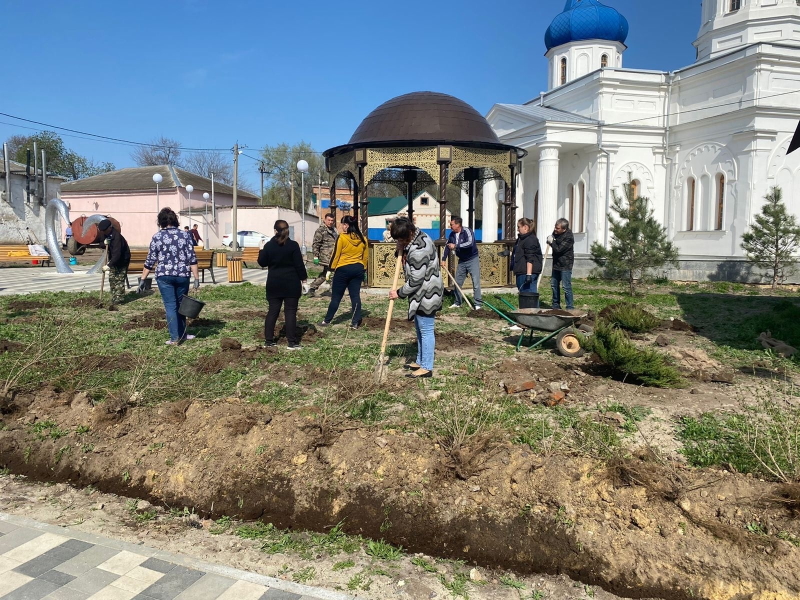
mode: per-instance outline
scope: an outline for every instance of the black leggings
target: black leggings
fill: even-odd
[[[273,342],[275,337],[275,326],[283,303],[284,309],[287,341],[291,344],[299,343],[297,331],[297,314],[299,298],[290,298],[274,298],[268,300],[268,311],[265,320],[264,330],[265,336],[265,342]]]

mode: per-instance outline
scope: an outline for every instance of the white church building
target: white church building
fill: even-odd
[[[495,104],[486,117],[502,142],[525,148],[530,153],[523,160],[517,195],[517,215],[535,218],[540,239],[548,236],[557,218],[568,218],[575,236],[576,275],[586,274],[593,266],[588,257],[592,242],[609,243],[608,218],[612,190],[621,193],[630,175],[640,195],[647,198],[681,254],[680,267],[664,273],[674,280],[753,279],[739,244],[771,187],[781,186],[788,209],[800,218],[800,153],[785,154],[800,117],[800,0],[702,0],[695,63],[672,72],[623,68],[628,23],[620,13],[596,0],[567,0],[564,11],[555,18],[544,36],[549,62],[548,90],[526,104]],[[490,183],[484,189],[484,197],[497,191]]]

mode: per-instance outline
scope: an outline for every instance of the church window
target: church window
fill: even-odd
[[[741,7],[741,0],[730,0],[729,7],[729,12],[731,12],[738,11]]]
[[[631,181],[631,191],[633,200],[636,200],[640,195],[640,190],[641,186],[639,181],[635,179]]]
[[[603,54],[601,57],[601,68],[605,68],[608,67],[608,56],[607,54]]]
[[[575,231],[582,233],[585,231],[585,184],[581,181],[578,185],[578,220],[576,224]]]
[[[723,230],[723,220],[724,198],[724,193],[725,179],[724,175],[720,174],[717,179],[717,196],[716,209],[715,230]]]
[[[687,182],[687,224],[686,231],[694,231],[695,211],[695,203],[696,181],[694,178],[689,178]]]
[[[575,195],[574,186],[571,184],[569,184],[568,189],[568,213],[567,217],[570,223],[570,224],[574,224]]]
[[[560,84],[562,85],[567,82],[567,59],[562,57],[560,64]]]

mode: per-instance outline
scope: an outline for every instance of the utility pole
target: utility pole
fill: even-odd
[[[260,203],[261,205],[265,204],[264,199],[264,177],[265,173],[268,173],[265,163],[262,161],[259,166],[259,170],[261,177],[261,199]]]
[[[238,251],[238,227],[237,220],[238,182],[238,166],[239,146],[237,141],[233,149],[234,156],[233,161],[233,190],[232,213],[232,247],[234,251]]]

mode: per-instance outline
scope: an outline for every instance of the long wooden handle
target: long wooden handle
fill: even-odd
[[[544,268],[546,264],[547,257],[550,251],[550,245],[546,244],[547,246],[546,251],[543,258],[542,271],[541,271],[537,280],[537,292],[538,292],[542,277],[544,272]]]
[[[471,311],[475,308],[473,306],[467,298],[460,286],[457,284],[456,279],[448,269],[444,269],[448,275],[452,280],[454,285],[457,289],[459,293],[464,300],[467,304]]]
[[[392,316],[395,299],[390,299],[384,331],[382,343],[380,351],[381,356],[384,355],[388,339],[388,335]],[[402,255],[398,254],[396,260],[396,264],[393,282],[391,290],[396,290],[398,284],[402,261]]]

